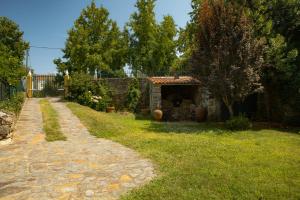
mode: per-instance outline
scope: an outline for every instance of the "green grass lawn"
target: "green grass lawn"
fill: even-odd
[[[133,115],[109,114],[98,112],[86,107],[71,102],[67,106],[78,116],[91,133],[98,137],[107,138],[125,145],[139,152],[144,156],[152,160],[156,166],[157,178],[150,183],[129,193],[122,199],[148,199],[161,200],[203,199],[300,199],[300,134],[272,130],[262,130],[235,132],[229,132],[214,124],[182,123],[159,123],[148,120],[136,120]]]
[[[41,101],[40,99],[40,103],[43,119],[43,128],[46,134],[46,140],[50,142],[53,141],[62,140],[66,140],[66,138],[63,134],[60,129],[61,129],[59,123],[58,119],[58,115],[47,99],[42,99]]]

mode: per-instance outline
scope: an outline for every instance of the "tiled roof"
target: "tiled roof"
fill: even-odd
[[[173,76],[166,76],[162,77],[149,77],[148,80],[154,84],[163,85],[199,85],[201,82],[197,79],[190,76],[180,76],[176,78]]]

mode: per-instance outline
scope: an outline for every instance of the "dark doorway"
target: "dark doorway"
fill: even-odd
[[[195,100],[198,92],[198,86],[192,85],[164,85],[161,87],[162,103],[162,109],[164,114],[163,119],[166,121],[190,120],[193,118],[193,109],[195,109],[196,105],[194,104],[196,104]]]

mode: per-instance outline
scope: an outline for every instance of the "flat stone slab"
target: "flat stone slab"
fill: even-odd
[[[83,126],[77,117],[68,109],[64,103],[52,98],[51,103],[58,112],[60,119],[60,123],[63,133],[67,137],[67,141],[46,142],[42,126],[42,117],[39,105],[39,99],[29,99],[26,101],[16,126],[16,130],[12,143],[7,145],[0,145],[0,199],[15,199],[19,200],[26,199],[116,199],[131,189],[142,185],[150,181],[155,176],[152,163],[148,160],[143,158],[134,151],[124,146],[109,140],[101,139],[91,136],[87,129]]]

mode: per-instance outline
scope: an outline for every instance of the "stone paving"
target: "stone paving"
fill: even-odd
[[[18,122],[16,128],[12,144],[0,146],[0,199],[14,199],[18,200],[27,199],[36,199],[40,200],[47,199],[117,199],[132,188],[140,186],[148,182],[155,176],[152,164],[147,160],[142,158],[134,151],[117,143],[108,140],[96,138],[90,135],[88,131],[64,104],[56,99],[51,99],[51,103],[59,114],[61,127],[64,134],[67,138],[67,141],[61,141],[49,142],[45,141],[45,135],[42,128],[42,118],[39,103],[39,99],[28,99],[25,103]]]

